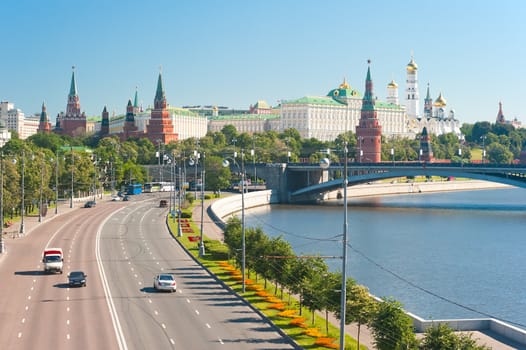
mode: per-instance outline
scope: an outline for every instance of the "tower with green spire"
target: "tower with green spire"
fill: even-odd
[[[375,105],[375,100],[373,92],[373,82],[371,78],[370,67],[370,60],[368,60],[368,67],[365,86],[365,92],[362,101],[361,115],[360,118],[359,123],[356,127],[356,135],[358,139],[360,153],[359,158],[360,161],[371,162],[381,162],[381,140],[382,128],[378,121],[377,112]]]
[[[178,140],[178,135],[174,130],[174,126],[167,107],[167,103],[162,80],[162,72],[159,72],[157,87],[154,102],[154,108],[151,112],[151,117],[147,129],[147,136],[153,144],[157,144],[161,142],[165,144]]]
[[[42,103],[42,108],[40,116],[39,125],[37,132],[41,133],[50,133],[51,131],[51,124],[47,115],[47,109],[45,105],[45,102]]]
[[[67,105],[66,109],[66,113],[60,113],[57,117],[57,128],[54,130],[58,133],[68,135],[73,137],[86,135],[86,125],[87,123],[85,114],[81,112],[80,101],[78,94],[77,86],[75,76],[75,65],[72,68],[72,73]]]

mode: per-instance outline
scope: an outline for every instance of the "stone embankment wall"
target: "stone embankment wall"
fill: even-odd
[[[462,180],[458,181],[399,183],[375,183],[353,186],[348,189],[348,197],[356,197],[405,194],[468,190],[505,188],[511,186],[476,180]],[[424,332],[427,328],[440,323],[446,323],[452,328],[459,331],[483,331],[490,330],[507,339],[526,345],[526,331],[495,319],[461,319],[439,320],[425,320],[413,314],[407,313],[413,319],[413,323],[417,332]],[[209,215],[224,228],[225,220],[229,215],[241,211],[242,207],[241,194],[236,194],[214,202],[209,209]],[[246,193],[244,196],[245,208],[251,208],[266,205],[279,203],[279,197],[270,190]],[[337,198],[337,191],[330,195],[329,199]]]

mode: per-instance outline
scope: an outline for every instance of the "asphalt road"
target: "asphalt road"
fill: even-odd
[[[35,223],[36,218],[26,218],[30,231],[25,237],[15,238],[5,235],[7,252],[0,259],[0,349],[114,349],[118,347],[95,258],[95,234],[99,225],[116,208],[108,203],[89,209],[67,210],[68,214],[60,215],[38,224]],[[44,274],[41,261],[44,247],[61,247],[64,252],[64,274]],[[81,288],[69,288],[67,282],[67,272],[79,269],[88,274],[87,287]]]
[[[295,349],[287,338],[282,337],[268,321],[255,312],[238,297],[219,283],[189,256],[170,235],[165,224],[167,208],[159,208],[158,197],[150,201],[134,201],[140,197],[134,197],[132,202],[109,218],[98,235],[103,275],[107,278],[108,286],[117,316],[118,329],[122,331],[122,340],[121,349],[145,349],[149,348],[178,349]],[[178,287],[176,293],[156,292],[153,288],[153,279],[156,273],[174,273]]]

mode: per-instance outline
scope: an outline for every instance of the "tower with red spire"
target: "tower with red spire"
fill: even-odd
[[[83,136],[86,132],[86,117],[84,113],[81,113],[80,104],[75,77],[74,65],[72,68],[73,69],[70,88],[70,93],[69,91],[66,113],[62,113],[57,116],[57,125],[58,129],[56,130],[58,133],[68,135],[73,137],[78,136]]]
[[[174,132],[174,127],[167,108],[167,103],[162,81],[162,72],[159,73],[156,94],[154,100],[154,108],[151,112],[151,117],[147,129],[147,137],[155,144],[161,142],[165,144],[178,140],[178,134]]]
[[[434,159],[434,157],[432,149],[429,135],[426,127],[424,127],[421,135],[420,142],[420,160],[423,161],[428,162],[432,162]]]
[[[373,94],[373,84],[370,72],[370,60],[368,60],[369,67],[368,65],[365,88],[365,93],[362,102],[361,114],[359,123],[356,127],[356,135],[360,144],[360,161],[364,160],[367,162],[381,162],[381,140],[382,128],[378,121],[377,112],[375,106],[375,100]]]
[[[40,133],[50,133],[51,131],[51,124],[47,115],[47,109],[44,102],[42,104],[42,110],[40,115],[39,126],[37,132]]]

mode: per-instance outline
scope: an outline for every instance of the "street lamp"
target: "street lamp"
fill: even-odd
[[[361,136],[358,137],[359,143],[359,161],[361,164],[362,160],[363,152],[362,145],[363,137]]]
[[[201,217],[200,238],[199,256],[204,258],[205,253],[205,249],[203,236],[204,222],[204,199],[205,177],[205,153],[203,153],[202,167],[201,172]]]
[[[21,220],[19,233],[23,235],[25,232],[24,218],[25,210],[25,203],[24,199],[25,195],[25,188],[24,190],[25,184],[25,151],[23,148],[22,152],[21,175],[22,173],[21,184]]]
[[[244,153],[241,149],[241,219],[242,241],[242,272],[241,270],[242,278],[242,292],[245,293],[245,276],[246,256],[245,217],[245,182],[244,159]],[[231,164],[226,158],[222,163],[222,167],[227,167]],[[236,153],[234,153],[234,164],[236,164],[235,159]]]
[[[73,148],[71,145],[70,149],[71,153],[71,187],[70,204],[70,208],[73,208],[73,204],[74,188],[74,157]]]
[[[487,136],[486,135],[482,135],[480,138],[482,139],[483,145],[482,162],[484,165],[485,163],[486,152],[485,145],[485,140]]]
[[[43,198],[43,176],[45,168],[44,159],[42,156],[41,178],[40,190],[39,203],[39,213],[38,222],[42,222]]]
[[[395,163],[395,157],[394,148],[391,148],[390,151],[392,157],[393,167]]]
[[[3,196],[3,189],[4,167],[4,163],[3,150],[0,154],[0,170],[1,174],[0,183],[0,253],[3,253],[5,249],[3,238],[3,230],[4,220],[3,213],[4,209]]]
[[[340,344],[339,349],[345,349],[345,336],[346,290],[346,282],[347,276],[346,272],[347,262],[347,244],[348,222],[348,201],[347,197],[348,175],[348,154],[347,143],[344,143],[344,171],[342,184],[343,188],[343,196],[344,218],[343,229],[342,246],[342,270],[341,305],[340,314],[341,318],[340,323]],[[323,158],[320,163],[320,167],[325,170],[329,168],[330,162],[328,158]]]

